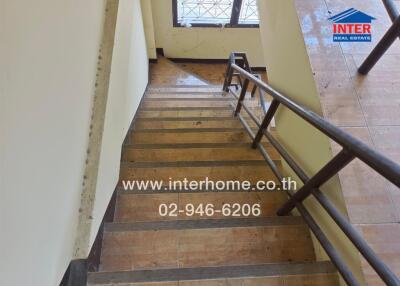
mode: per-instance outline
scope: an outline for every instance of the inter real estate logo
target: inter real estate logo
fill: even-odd
[[[352,8],[345,11],[334,16],[329,18],[329,20],[333,21],[333,42],[371,42],[372,36],[371,29],[372,31],[372,20],[376,20],[375,18],[353,8]]]

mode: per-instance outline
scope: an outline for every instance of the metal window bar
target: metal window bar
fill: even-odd
[[[304,206],[301,201],[309,195],[313,195],[346,236],[386,284],[392,286],[400,286],[400,280],[392,271],[377,255],[357,231],[318,188],[348,164],[353,158],[358,158],[395,185],[400,187],[400,165],[394,162],[372,149],[364,143],[335,126],[311,111],[295,103],[235,63],[236,59],[241,58],[245,61],[246,55],[242,53],[231,53],[224,85],[224,90],[233,94],[239,100],[235,110],[243,108],[259,128],[256,136],[239,111],[237,115],[253,141],[253,145],[259,148],[262,154],[278,179],[282,179],[282,174],[270,158],[264,147],[260,142],[261,138],[260,133],[265,136],[297,175],[304,184],[303,188],[295,193],[288,191],[290,208],[296,207],[329,256],[341,275],[348,285],[360,285],[343,260]],[[315,175],[310,178],[272,135],[267,129],[271,118],[276,112],[278,105],[289,109],[300,117],[343,147],[342,151]],[[272,96],[273,102],[261,123],[241,99],[230,87],[231,76],[234,72],[239,74],[249,82],[255,84],[258,88]],[[248,89],[244,85],[242,89]],[[247,92],[242,90],[242,94]]]

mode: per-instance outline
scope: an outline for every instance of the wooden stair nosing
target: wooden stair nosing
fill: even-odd
[[[301,216],[272,216],[270,217],[262,217],[256,218],[252,217],[246,218],[211,219],[178,220],[157,221],[141,222],[115,223],[117,222],[110,223],[106,223],[104,230],[106,232],[121,232],[144,231],[176,230],[199,229],[225,228],[254,227],[283,226],[304,225],[305,223]]]
[[[277,263],[264,264],[211,267],[183,268],[131,271],[109,272],[92,272],[88,274],[88,284],[132,283],[140,283],[165,282],[197,280],[211,280],[229,278],[243,278],[262,277],[283,276],[304,275],[327,274],[335,274],[336,270],[332,263],[328,261],[323,261],[319,262]]]

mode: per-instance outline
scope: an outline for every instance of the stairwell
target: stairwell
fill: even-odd
[[[310,233],[302,218],[294,216],[278,217],[275,211],[288,199],[283,191],[276,191],[182,190],[171,188],[159,190],[123,190],[122,180],[184,180],[202,180],[206,177],[214,181],[247,180],[254,184],[258,181],[276,180],[272,171],[265,162],[259,151],[251,148],[250,139],[240,121],[232,115],[231,103],[236,99],[222,92],[220,86],[206,85],[186,85],[172,86],[151,84],[148,88],[123,148],[119,184],[114,222],[105,225],[99,272],[88,273],[88,285],[188,285],[338,285],[338,276],[331,262],[316,260]],[[196,214],[189,216],[182,212],[177,212],[177,216],[159,216],[159,204],[175,204],[183,211],[187,204],[199,205],[213,204],[215,209],[221,209],[223,204],[260,204],[261,216],[235,217],[216,213],[212,216]],[[264,143],[271,157],[279,166],[280,157],[268,143]]]

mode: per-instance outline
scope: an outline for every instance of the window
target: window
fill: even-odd
[[[239,19],[239,24],[259,24],[259,18],[258,13],[257,0],[243,0],[240,14]]]
[[[173,22],[175,27],[217,27],[221,26],[230,27],[259,27],[259,22],[257,0],[172,0],[173,4]]]

